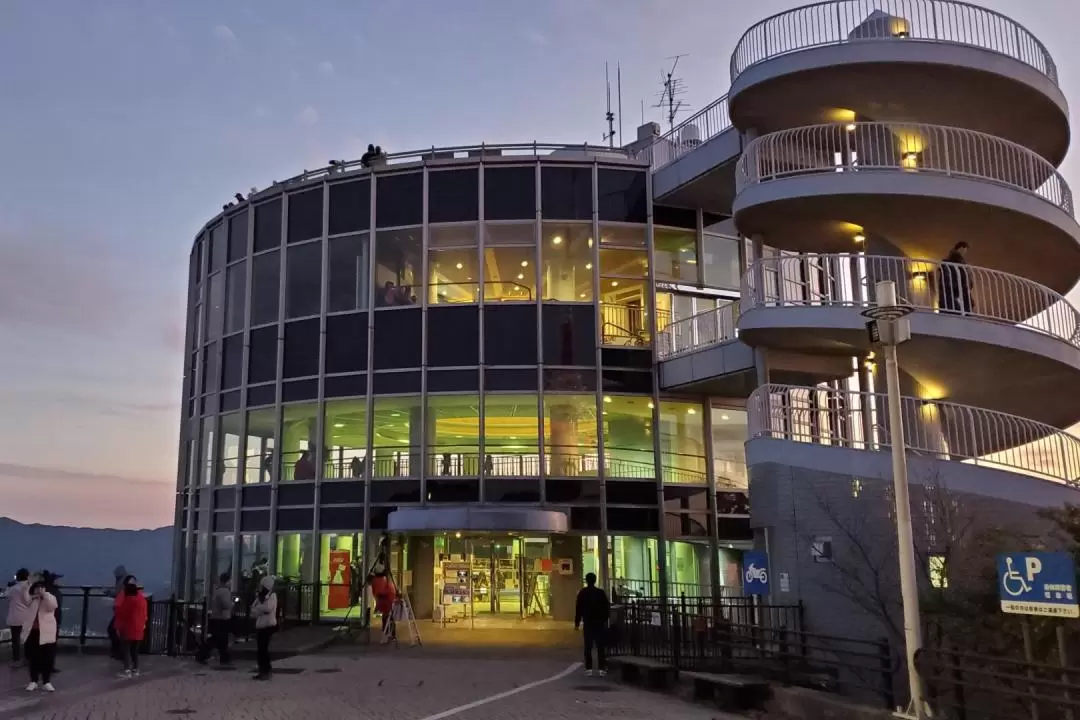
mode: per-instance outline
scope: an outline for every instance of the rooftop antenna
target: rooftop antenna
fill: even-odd
[[[679,98],[687,92],[685,82],[674,74],[680,59],[687,55],[684,54],[666,58],[673,61],[671,68],[667,73],[662,72],[661,79],[663,89],[659,97],[658,103],[654,106],[666,111],[670,131],[674,129],[674,121],[679,111],[690,108],[684,101]]]
[[[606,104],[606,108],[605,119],[608,126],[608,130],[603,136],[603,140],[608,141],[609,147],[613,149],[615,145],[615,131],[614,127],[615,115],[612,111],[611,98],[611,91],[609,73],[609,64],[605,61]]]
[[[623,141],[623,126],[622,124],[623,112],[621,90],[621,63],[617,63],[617,104],[618,110],[619,132],[618,136],[621,144]]]

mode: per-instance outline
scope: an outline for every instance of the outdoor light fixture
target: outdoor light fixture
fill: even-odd
[[[594,265],[590,262],[588,263],[586,263],[585,268],[587,270],[591,270],[593,266]]]
[[[459,262],[456,264],[456,268],[460,270],[461,269],[463,269],[463,263]]]
[[[523,267],[523,268],[528,266],[528,262],[527,260],[523,260],[522,262],[521,260],[521,267]]]
[[[854,132],[856,129],[856,124],[852,122],[847,124],[845,129],[849,132]]]
[[[853,236],[853,242],[860,244],[865,243],[866,237],[863,233],[858,233]]]

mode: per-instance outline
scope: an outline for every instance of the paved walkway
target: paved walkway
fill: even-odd
[[[34,705],[5,708],[1,703],[28,699],[23,691],[0,692],[0,720],[144,720],[183,717],[212,720],[296,720],[352,717],[382,720],[579,720],[583,718],[617,718],[621,720],[719,720],[727,715],[667,697],[622,686],[602,678],[586,678],[579,666],[560,657],[524,658],[516,656],[454,658],[443,652],[428,656],[424,649],[379,647],[354,657],[333,652],[278,661],[275,677],[269,682],[252,682],[246,669],[224,672],[188,663],[157,667],[138,681],[108,680],[108,689],[84,693],[64,685],[66,672],[57,678],[59,691],[53,696],[33,696]]]

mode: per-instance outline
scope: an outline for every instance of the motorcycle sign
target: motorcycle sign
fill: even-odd
[[[758,551],[746,551],[743,556],[743,590],[745,595],[764,595],[769,593],[769,585],[768,558],[766,553]]]

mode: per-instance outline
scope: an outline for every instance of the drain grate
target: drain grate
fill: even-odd
[[[595,692],[600,693],[613,692],[615,688],[608,685],[579,685],[573,687],[574,690],[586,692]]]
[[[170,715],[192,715],[197,713],[197,711],[189,708],[180,708],[178,709],[172,709],[165,711],[165,714]]]

